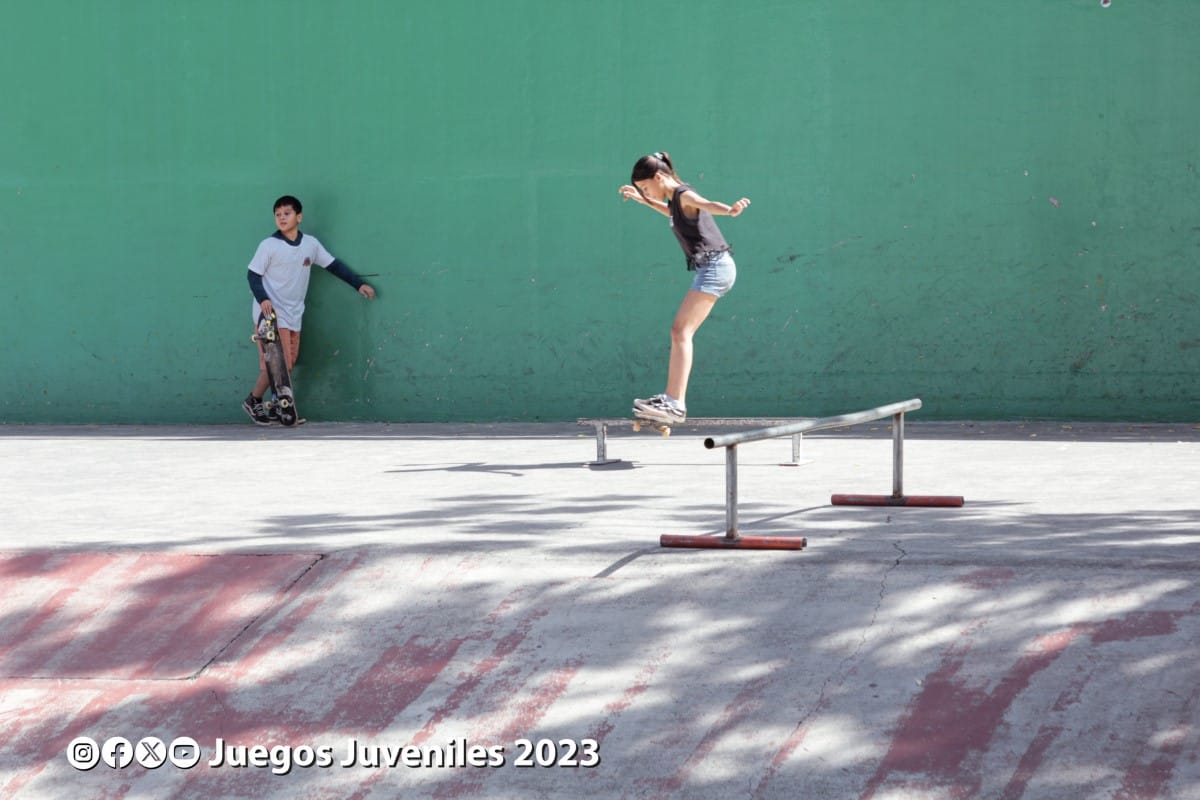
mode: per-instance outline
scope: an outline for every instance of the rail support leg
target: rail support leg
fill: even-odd
[[[893,416],[893,486],[892,497],[897,500],[903,498],[903,459],[904,437],[904,415],[902,411]]]
[[[738,512],[737,505],[738,501],[737,480],[737,449],[736,445],[726,447],[726,539],[733,542],[739,538],[738,528]]]
[[[660,546],[667,547],[722,549],[789,550],[800,550],[806,547],[806,538],[798,537],[754,536],[742,537],[738,530],[737,445],[728,445],[726,449],[726,533],[724,537],[689,535],[677,535],[665,534],[660,537]]]
[[[601,466],[609,464],[618,463],[621,459],[609,459],[607,456],[607,424],[600,422],[593,423],[595,429],[596,445],[596,461],[588,462],[588,466]]]
[[[831,504],[836,505],[881,506],[950,507],[961,507],[964,503],[964,498],[960,496],[905,496],[903,490],[904,413],[900,412],[893,416],[893,484],[891,496],[876,495],[836,494],[831,497]]]

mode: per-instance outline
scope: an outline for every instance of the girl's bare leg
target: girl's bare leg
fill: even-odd
[[[671,330],[671,347],[667,388],[667,393],[682,405],[686,405],[686,392],[693,361],[693,337],[696,331],[709,315],[718,298],[713,295],[689,289],[675,317]]]

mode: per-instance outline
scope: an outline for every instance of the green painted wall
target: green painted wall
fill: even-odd
[[[271,201],[289,191],[306,202],[305,228],[380,289],[371,305],[329,275],[314,275],[297,379],[301,411],[312,420],[531,420],[626,414],[630,398],[663,388],[671,317],[690,280],[665,220],[617,197],[638,155],[665,147],[702,194],[727,201],[746,194],[755,203],[742,219],[720,221],[738,254],[739,283],[700,332],[689,402],[693,415],[835,413],[915,395],[927,399],[923,418],[1195,419],[1200,392],[1200,318],[1196,272],[1200,246],[1200,4],[1192,0],[1023,0],[935,3],[924,0],[653,1],[649,0],[222,1],[52,1],[8,5],[0,32],[0,342],[0,420],[11,422],[235,422],[258,365],[249,333],[245,268],[259,240],[272,231]]]

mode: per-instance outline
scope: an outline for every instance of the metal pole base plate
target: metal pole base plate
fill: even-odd
[[[934,507],[962,507],[965,499],[961,496],[933,496],[903,495],[899,497],[883,495],[834,494],[831,498],[831,504],[836,505]]]
[[[665,534],[660,536],[660,545],[664,547],[720,549],[785,550],[800,550],[805,548],[807,543],[806,538],[767,536],[745,536],[734,538],[725,536],[673,535]]]

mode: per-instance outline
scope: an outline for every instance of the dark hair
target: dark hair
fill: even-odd
[[[636,162],[632,170],[631,181],[636,185],[637,181],[651,179],[657,172],[663,172],[678,180],[678,176],[675,172],[669,154],[663,150],[642,157]]]
[[[302,213],[302,205],[299,199],[290,195],[284,195],[276,200],[273,207],[273,211],[285,206],[291,206],[296,214]]]

